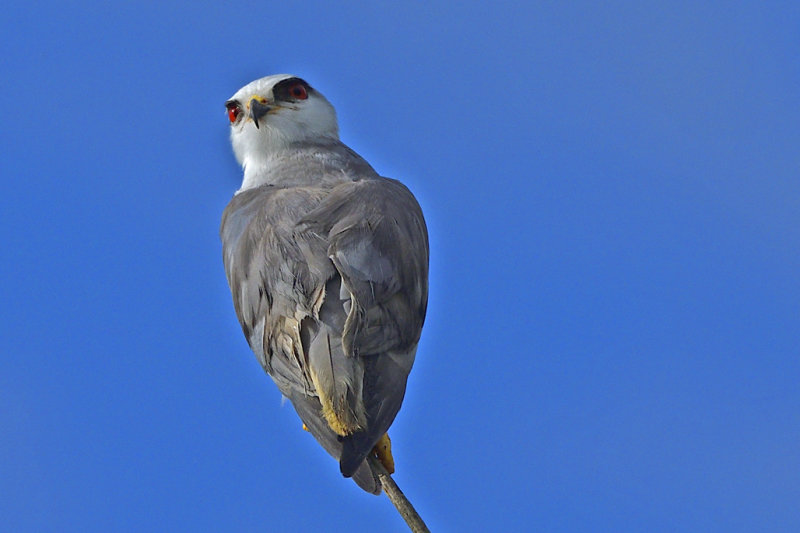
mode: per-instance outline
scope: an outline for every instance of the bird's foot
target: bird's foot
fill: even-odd
[[[393,457],[391,451],[391,442],[387,432],[380,439],[372,450],[375,455],[389,474],[393,474],[395,471],[395,467]]]

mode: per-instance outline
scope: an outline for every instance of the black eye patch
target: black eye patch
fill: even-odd
[[[296,77],[283,80],[275,85],[273,89],[273,96],[275,100],[295,102],[293,101],[305,100],[313,90],[308,83],[301,79]]]

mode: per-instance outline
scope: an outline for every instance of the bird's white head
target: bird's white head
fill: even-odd
[[[268,163],[269,159],[298,143],[334,141],[338,140],[338,128],[335,110],[325,97],[300,78],[286,74],[278,74],[256,80],[244,86],[225,103],[231,128],[231,140],[237,160],[244,167],[246,176],[249,168],[258,167]]]

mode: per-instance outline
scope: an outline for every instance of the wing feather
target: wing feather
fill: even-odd
[[[341,278],[347,297],[347,316],[342,334],[342,344],[346,356],[364,360],[364,372],[361,395],[367,419],[366,428],[344,437],[341,464],[343,474],[351,475],[358,469],[367,454],[392,423],[402,403],[408,376],[413,363],[427,307],[428,241],[425,223],[420,207],[408,189],[397,181],[384,178],[350,183],[339,186],[313,211],[300,223],[304,230],[327,236],[329,256]]]

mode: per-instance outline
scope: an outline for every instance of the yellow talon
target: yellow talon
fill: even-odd
[[[308,428],[305,423],[303,423],[302,428],[305,431],[309,431]]]
[[[373,452],[389,474],[393,474],[395,471],[395,467],[393,457],[391,451],[391,442],[387,432],[378,441],[373,449]]]

